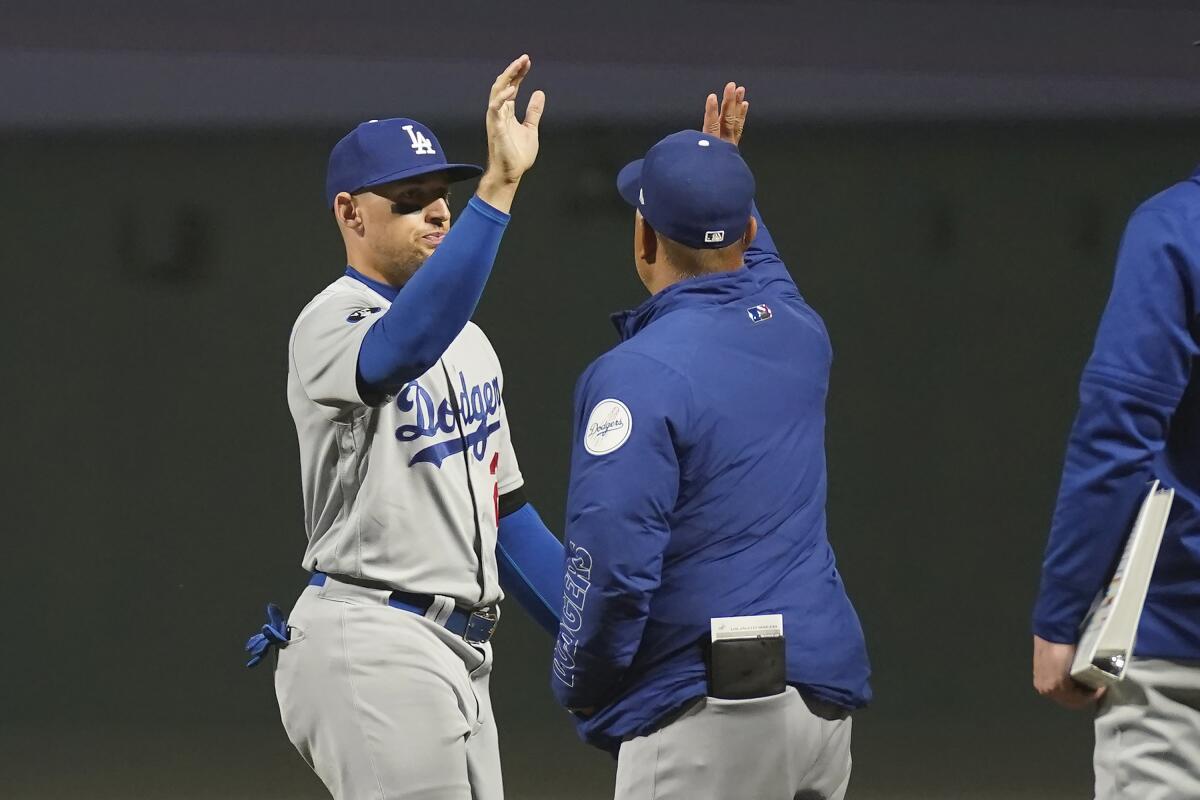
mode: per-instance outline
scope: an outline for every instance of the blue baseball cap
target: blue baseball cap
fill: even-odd
[[[451,182],[466,180],[480,175],[484,170],[476,165],[448,163],[437,139],[429,128],[420,122],[405,118],[392,118],[361,123],[334,146],[329,157],[326,182],[326,205],[330,208],[336,195],[341,192],[351,193],[390,182],[436,172],[445,173]]]
[[[735,146],[714,136],[693,130],[685,130],[667,136],[651,147],[644,158],[630,163],[621,170],[617,179],[618,191],[626,202],[638,209],[651,228],[670,239],[695,249],[716,249],[731,245],[744,234],[752,212],[755,189],[754,177]]]

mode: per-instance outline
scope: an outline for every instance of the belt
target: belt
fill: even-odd
[[[467,610],[457,608],[440,624],[452,633],[464,639],[467,643],[476,645],[487,643],[492,636],[498,622],[498,609],[494,607],[481,609]],[[336,581],[373,588],[386,588],[390,593],[387,601],[389,606],[402,610],[436,621],[426,616],[428,611],[436,601],[433,596],[391,589],[376,582],[359,580],[340,576],[332,576]],[[312,586],[324,586],[328,577],[325,573],[314,572],[307,583]]]

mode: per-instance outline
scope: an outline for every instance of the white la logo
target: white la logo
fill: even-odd
[[[403,126],[403,128],[409,135],[412,143],[411,145],[417,155],[426,154],[435,154],[431,141],[420,131],[414,131],[413,124]]]

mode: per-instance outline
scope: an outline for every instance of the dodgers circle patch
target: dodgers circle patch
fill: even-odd
[[[596,456],[608,454],[618,449],[628,440],[632,427],[632,416],[627,406],[614,397],[600,401],[593,409],[585,427],[584,445],[587,452]]]

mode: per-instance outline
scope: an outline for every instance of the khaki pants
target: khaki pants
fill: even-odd
[[[281,717],[290,740],[337,800],[503,800],[497,733],[488,688],[491,665],[491,646],[474,647],[430,620],[386,605],[389,592],[344,584],[329,578],[324,586],[307,586],[290,617],[291,643],[280,651],[275,678]]]
[[[851,718],[829,720],[814,714],[793,686],[781,695],[747,700],[704,699],[675,721],[653,733],[624,742],[618,754],[615,800],[843,800],[851,773]]]
[[[1095,795],[1098,800],[1197,800],[1200,796],[1200,662],[1134,659],[1128,667],[1125,679],[1106,693],[1095,722]]]

